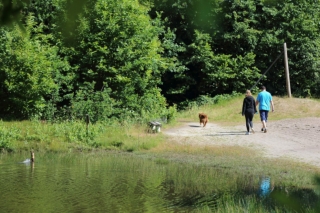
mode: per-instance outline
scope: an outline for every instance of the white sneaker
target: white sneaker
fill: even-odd
[[[250,132],[246,132],[246,135],[250,135]]]
[[[251,131],[254,135],[255,132],[253,128],[251,128]]]

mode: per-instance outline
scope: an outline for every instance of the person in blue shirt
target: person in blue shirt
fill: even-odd
[[[260,87],[261,91],[258,95],[256,99],[256,106],[259,105],[259,109],[260,117],[262,123],[262,127],[261,132],[262,130],[265,134],[267,131],[267,126],[268,114],[271,106],[272,112],[274,112],[274,106],[272,98],[272,95],[268,92],[266,91],[266,87],[264,86],[262,86]]]

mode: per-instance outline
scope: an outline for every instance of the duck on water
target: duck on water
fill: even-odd
[[[34,163],[35,159],[34,151],[32,150],[30,151],[31,157],[30,159],[27,159],[20,163]]]

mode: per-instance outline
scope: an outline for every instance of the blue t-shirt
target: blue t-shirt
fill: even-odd
[[[259,93],[256,100],[259,101],[259,110],[265,110],[270,111],[270,102],[272,101],[272,97],[270,93],[266,91],[263,91]]]

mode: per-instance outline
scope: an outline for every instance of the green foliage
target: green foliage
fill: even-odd
[[[23,16],[24,18],[20,20],[22,23],[26,21],[25,19],[29,16],[33,16],[33,20],[36,24],[33,26],[37,26],[37,28],[41,28],[41,32],[39,31],[33,34],[37,36],[42,33],[47,34],[54,35],[54,34],[57,30],[58,27],[56,23],[58,22],[57,18],[59,13],[61,13],[63,1],[57,0],[34,0],[27,2],[30,4],[25,5],[22,11]],[[49,39],[54,43],[54,39],[53,38]]]
[[[211,48],[210,41],[211,39],[209,35],[196,32],[195,42],[190,45],[192,55],[191,60],[192,66],[200,69],[193,75],[198,85],[198,94],[209,94],[213,96],[217,93],[219,94],[224,93],[231,93],[234,91],[240,92],[250,87],[253,83],[259,76],[259,70],[254,65],[255,59],[255,55],[251,53],[248,54],[243,57],[239,54],[235,59],[230,55],[218,54],[220,55],[214,55]],[[194,88],[190,89],[194,91]],[[200,77],[200,79],[196,79]]]
[[[71,100],[71,109],[72,119],[77,119],[75,120],[81,119],[85,119],[88,114],[89,117],[91,122],[95,123],[99,120],[102,121],[107,120],[112,113],[113,111],[113,105],[112,101],[109,96],[107,90],[101,91],[95,91],[93,90],[93,86],[88,85],[88,87],[84,87],[84,90],[80,89],[77,93],[75,97]]]
[[[167,108],[175,105],[185,107],[198,98],[203,96],[214,97],[251,88],[261,75],[282,51],[283,43],[287,42],[292,93],[297,96],[320,97],[320,79],[319,70],[320,26],[319,3],[310,0],[296,1],[287,0],[279,1],[254,0],[240,1],[202,0],[198,1],[122,0],[118,1],[106,0],[80,0],[76,1],[58,0],[34,1],[1,1],[0,6],[0,95],[1,104],[0,115],[3,118],[16,118],[20,119],[33,118],[49,120],[81,119],[88,114],[93,122],[117,119],[121,122],[137,122],[141,124],[153,119],[174,118],[174,108]],[[282,56],[273,66],[260,83],[266,85],[271,94],[280,95],[287,93]]]
[[[207,96],[202,95],[197,98],[193,100],[189,100],[181,103],[179,106],[179,110],[181,110],[197,108],[201,107],[201,106],[218,104],[224,101],[226,101],[230,100],[235,97],[239,97],[239,93],[234,92],[230,94],[227,94],[217,95],[213,97]]]
[[[185,47],[185,49],[180,51],[173,48],[169,49],[179,61],[175,62],[185,69],[168,70],[163,76],[163,91],[167,98],[169,103],[178,103],[190,99],[194,99],[202,95],[208,95],[212,96],[229,93],[235,91],[239,92],[250,87],[259,76],[259,70],[256,66],[255,54],[245,46],[238,47],[245,42],[234,40],[230,34],[230,39],[224,27],[232,30],[226,22],[227,12],[223,10],[223,4],[218,1],[201,1],[196,3],[192,1],[186,2],[177,2],[171,1],[163,2],[155,0],[154,10],[162,11],[163,24],[176,33],[171,44],[178,43],[180,47]],[[255,30],[238,29],[243,31],[246,36],[240,37],[244,40],[250,40],[252,46],[257,44],[259,31]],[[238,42],[238,46],[233,45],[228,39],[234,42]],[[173,16],[172,8],[179,15]],[[249,6],[253,10],[252,6],[248,5],[243,10],[247,10]],[[238,36],[239,32],[231,31]],[[252,23],[247,23],[249,29]],[[166,57],[166,51],[162,56]],[[232,48],[228,49],[231,44]],[[233,24],[231,21],[227,23]]]
[[[262,30],[262,29],[255,27],[258,23],[257,16],[261,15],[259,9],[261,5],[261,1],[224,1],[221,5],[222,11],[220,16],[224,16],[224,24],[221,33],[223,37],[223,50],[227,53],[231,53],[234,55],[241,55],[241,54],[254,52],[254,51],[258,44]]]
[[[10,152],[14,150],[13,143],[13,141],[19,139],[20,137],[20,133],[21,133],[19,129],[14,127],[7,127],[3,121],[1,121],[0,124],[0,152],[6,151]]]
[[[172,105],[174,106],[170,106],[168,109],[167,118],[168,122],[171,122],[175,120],[177,116],[177,105]]]
[[[100,125],[95,126],[91,126],[86,129],[86,127],[83,122],[67,122],[57,126],[60,128],[56,129],[60,132],[55,132],[55,134],[59,136],[59,135],[63,137],[65,142],[73,144],[83,144],[83,145],[95,148],[96,148],[102,145],[96,141],[95,140],[98,134],[99,134],[104,131],[103,130]]]
[[[1,114],[6,114],[7,116],[21,118],[28,118],[34,116],[40,116],[46,104],[45,97],[54,91],[59,89],[53,80],[56,73],[62,67],[66,64],[57,55],[57,49],[46,45],[46,41],[50,36],[41,35],[31,40],[31,35],[35,29],[33,18],[33,16],[29,16],[27,20],[26,32],[22,30],[17,26],[8,31],[2,28],[1,31],[1,40],[0,53],[1,59],[0,63],[1,69],[1,82],[2,88],[0,92],[0,96],[4,101],[1,110]]]
[[[293,93],[303,95],[304,93],[304,89],[308,89],[313,86],[317,78],[319,57],[318,52],[314,49],[318,49],[319,41],[318,42],[319,29],[316,23],[319,17],[315,12],[319,9],[319,5],[310,1],[295,2],[283,1],[275,6],[266,9],[265,17],[261,17],[261,24],[268,29],[264,33],[264,38],[262,41],[262,47],[268,45],[266,49],[270,52],[275,52],[271,48],[272,43],[276,42],[281,43],[286,42],[288,47],[289,64],[291,76],[291,85]],[[282,93],[285,91],[284,76],[283,72],[277,71],[283,67],[283,63],[279,63],[275,68],[276,72],[268,74],[267,76],[270,82],[270,87],[278,89],[275,93]],[[269,56],[266,54],[261,55],[263,60]],[[282,45],[276,45],[282,48]],[[308,80],[306,79],[313,79],[313,81]]]
[[[21,10],[25,4],[26,4],[30,1],[26,0],[13,1],[11,0],[2,0],[0,3],[0,26],[4,25],[8,26],[12,26],[12,24],[17,23],[18,23],[20,18],[21,18]]]
[[[255,66],[261,70],[267,69],[283,48],[283,43],[287,42],[290,69],[291,87],[294,94],[299,95],[305,94],[305,89],[315,88],[311,93],[317,92],[315,85],[318,80],[319,52],[319,28],[318,24],[319,20],[319,4],[313,1],[286,1],[281,1],[276,4],[269,1],[224,1],[223,6],[222,14],[225,14],[226,23],[223,31],[220,36],[223,42],[223,47],[227,46],[229,51],[236,53],[253,52],[256,56]],[[281,63],[282,58],[272,68],[264,80],[265,83],[273,94],[284,94],[286,91],[286,86],[284,74],[284,63]]]
[[[319,77],[318,71],[319,61],[318,51],[319,39],[319,12],[319,4],[313,1],[252,1],[193,1],[183,2],[154,0],[154,11],[162,11],[163,23],[176,33],[175,40],[188,47],[186,51],[178,53],[179,62],[187,67],[187,71],[181,71],[167,76],[182,76],[178,78],[167,78],[163,79],[166,85],[165,90],[169,103],[189,99],[193,99],[200,95],[210,94],[212,96],[219,94],[230,93],[234,91],[241,92],[246,88],[250,88],[259,77],[261,71],[265,71],[282,51],[284,41],[288,46],[289,63],[293,93],[297,95],[308,95],[306,91],[311,91],[312,95],[318,93]],[[281,63],[282,57],[272,68],[262,82],[274,94],[286,94],[286,85],[284,75],[284,63]],[[175,84],[170,84],[172,79]],[[181,88],[179,90],[173,87]]]
[[[107,91],[108,98],[104,104],[114,109],[109,110],[107,116],[112,115],[125,117],[129,116],[137,117],[143,113],[147,115],[153,114],[165,109],[165,100],[161,95],[157,87],[161,81],[162,59],[158,53],[160,50],[160,43],[157,37],[158,31],[156,27],[152,26],[150,18],[146,14],[147,8],[139,5],[137,1],[130,1],[124,0],[115,2],[111,1],[98,1],[93,5],[88,4],[87,9],[79,19],[79,24],[77,40],[77,45],[74,49],[74,55],[72,61],[72,66],[76,68],[77,77],[76,81],[78,89],[76,99],[81,97],[80,90],[91,90],[91,88],[84,89],[89,83],[94,85],[93,91],[96,95],[100,91]],[[96,111],[92,107],[90,111]]]

